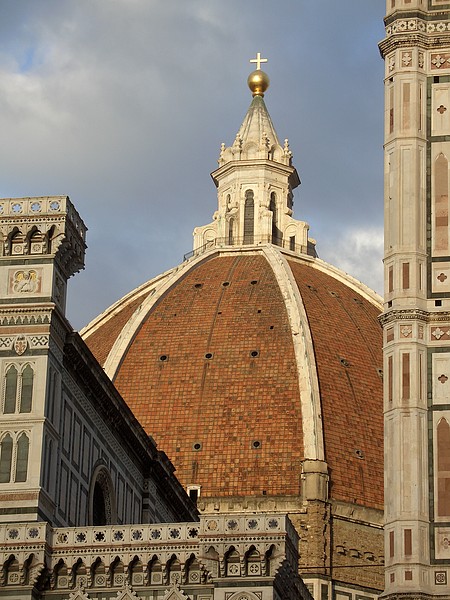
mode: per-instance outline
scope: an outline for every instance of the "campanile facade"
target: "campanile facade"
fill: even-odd
[[[385,547],[386,573],[385,594],[390,597],[449,597],[450,569],[450,231],[449,227],[450,147],[450,2],[441,0],[387,0],[386,36],[379,46],[385,62],[385,299],[382,319],[384,332],[385,491]]]

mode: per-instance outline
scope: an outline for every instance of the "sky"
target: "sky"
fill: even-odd
[[[246,78],[254,68],[249,62],[259,51],[269,62],[263,66],[272,83],[264,98],[280,139],[288,138],[302,184],[294,193],[294,217],[308,222],[320,256],[382,293],[383,201],[383,63],[376,44],[383,38],[384,0],[140,0],[0,0],[0,197],[68,195],[88,227],[86,268],[69,281],[67,315],[77,330],[134,287],[181,262],[192,248],[192,229],[210,222],[217,205],[217,191],[209,175],[216,168],[221,142],[231,145],[252,99]]]

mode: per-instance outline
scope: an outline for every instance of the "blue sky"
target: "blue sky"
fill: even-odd
[[[259,51],[270,61],[264,66],[272,81],[265,100],[280,139],[288,137],[302,184],[295,194],[294,216],[308,222],[320,256],[382,292],[383,133],[383,64],[376,45],[383,37],[384,0],[285,0],[279,3],[266,0],[164,0],[18,0],[0,3],[0,127],[3,142],[0,147],[0,197],[68,194],[89,228],[86,270],[70,281],[68,317],[77,329],[133,287],[180,262],[184,253],[191,251],[193,227],[209,223],[217,204],[216,191],[208,173],[215,169],[221,141],[231,145],[251,100],[245,80],[252,68],[248,61]]]

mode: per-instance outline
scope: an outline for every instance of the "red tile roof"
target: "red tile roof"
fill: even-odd
[[[300,488],[301,462],[303,458],[303,429],[297,368],[291,329],[284,299],[270,264],[262,253],[241,255],[231,252],[194,264],[149,311],[124,355],[115,379],[115,384],[139,420],[173,462],[182,484],[201,484],[201,496],[298,495]],[[378,308],[331,273],[314,268],[310,262],[291,260],[290,265],[302,296],[312,335],[321,395],[326,457],[330,468],[332,497],[378,508],[382,507],[383,473],[382,382],[378,371],[382,366],[382,337],[377,318]],[[142,295],[102,324],[86,341],[96,355],[104,361],[109,348],[136,307],[142,300]]]

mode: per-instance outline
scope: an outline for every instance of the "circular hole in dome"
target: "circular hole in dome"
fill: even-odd
[[[194,288],[198,289],[202,288],[203,284],[201,283],[196,283],[195,285],[194,283]]]
[[[262,444],[261,441],[257,440],[252,441],[252,445],[251,443],[253,449],[257,449],[261,448]]]
[[[214,353],[209,352],[205,354],[205,359],[212,359],[214,355],[212,354]]]
[[[164,354],[163,354],[159,356],[159,360],[160,362],[164,362],[168,360],[168,355]]]
[[[338,298],[340,297],[338,293],[333,291],[329,291],[330,295],[334,297]]]
[[[194,449],[192,450],[198,451],[202,449],[202,444],[199,442],[195,442],[192,447]]]
[[[230,284],[230,282],[228,281],[226,281],[222,283],[222,287],[228,287]]]
[[[251,285],[256,285],[258,282],[258,280],[253,280],[249,283],[251,283]]]
[[[340,362],[343,366],[348,367],[350,366],[350,364],[346,359],[341,357],[340,360]]]
[[[272,325],[268,327],[270,328],[268,329],[273,330],[274,328],[274,326]]]
[[[356,450],[355,451],[356,456],[360,459],[364,459],[364,454],[362,450],[358,449]]]
[[[258,314],[262,312],[261,308],[260,310],[259,308],[257,311]]]
[[[250,352],[250,356],[254,358],[259,356],[259,351],[257,350],[253,350]]]

